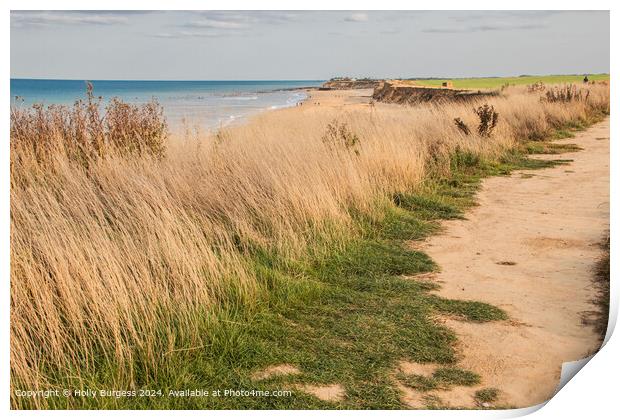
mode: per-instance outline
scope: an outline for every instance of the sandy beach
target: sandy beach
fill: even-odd
[[[302,106],[310,107],[314,106],[333,107],[342,109],[343,107],[360,106],[368,106],[372,100],[373,89],[336,90],[327,90],[309,89],[305,91],[308,95],[308,98],[304,101]]]

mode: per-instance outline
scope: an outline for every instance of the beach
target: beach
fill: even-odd
[[[242,121],[249,116],[265,111],[295,106],[305,98],[304,87],[319,86],[322,81],[311,80],[305,81],[162,81],[137,80],[92,80],[93,92],[96,98],[100,98],[104,107],[114,97],[133,104],[143,104],[155,99],[162,106],[169,125],[173,130],[188,126],[196,126],[210,130]],[[28,107],[34,104],[73,106],[76,100],[86,100],[86,80],[39,80],[11,79],[11,104],[15,106]]]

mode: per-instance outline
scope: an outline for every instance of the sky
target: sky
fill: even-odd
[[[610,67],[610,21],[608,11],[239,11],[11,11],[11,78],[182,80],[322,80],[337,76],[387,78],[512,76],[521,75],[607,73]]]

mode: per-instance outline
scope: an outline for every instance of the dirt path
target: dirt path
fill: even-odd
[[[501,390],[501,403],[517,407],[533,406],[550,398],[558,384],[562,362],[580,359],[598,348],[597,336],[592,328],[582,323],[582,316],[596,309],[591,301],[596,293],[591,284],[594,263],[601,253],[599,245],[609,225],[609,119],[563,142],[579,144],[585,150],[574,153],[538,156],[545,159],[574,159],[573,163],[545,170],[518,171],[509,177],[497,177],[485,180],[478,196],[480,205],[467,214],[467,220],[447,221],[443,235],[431,237],[422,247],[442,268],[435,279],[443,285],[437,293],[449,298],[483,301],[500,307],[508,313],[510,321],[477,324],[448,319],[444,322],[458,334],[462,359],[459,365],[481,374],[483,382],[480,387],[495,387]],[[454,405],[463,406],[462,395],[445,395],[441,397],[447,404],[454,397]]]

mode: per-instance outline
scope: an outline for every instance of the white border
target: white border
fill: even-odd
[[[382,10],[394,9],[431,10],[462,10],[465,5],[471,10],[611,10],[611,42],[617,39],[619,22],[611,1],[567,1],[557,2],[537,0],[507,1],[471,0],[465,3],[454,0],[415,3],[399,0],[383,0],[374,2],[367,0],[348,1],[330,0],[298,0],[294,2],[283,0],[265,0],[257,1],[241,0],[217,1],[195,0],[155,0],[147,1],[125,0],[54,0],[5,0],[3,4],[4,12],[1,17],[2,55],[3,59],[0,63],[5,78],[0,87],[0,92],[5,118],[1,118],[2,136],[0,159],[0,244],[0,277],[3,281],[1,312],[2,332],[0,353],[3,360],[0,369],[1,382],[0,396],[4,410],[9,409],[9,232],[9,122],[10,90],[8,81],[10,77],[10,27],[9,10],[184,10],[253,10],[260,9],[283,10]],[[362,412],[342,411],[315,412],[299,411],[254,411],[184,412],[180,415],[196,418],[211,416],[226,418],[240,418],[245,417],[278,419],[291,416],[302,417],[319,415],[334,418],[354,418],[376,416],[440,418],[509,418],[527,414],[535,411],[532,418],[546,419],[582,417],[599,418],[608,418],[616,411],[617,385],[619,366],[620,343],[617,338],[608,335],[606,345],[573,380],[568,383],[542,410],[537,411],[540,406],[527,409],[504,411],[366,411]],[[164,411],[121,412],[116,411],[95,411],[87,413],[89,417],[100,418],[110,416],[167,418],[171,413]],[[618,156],[618,146],[611,142],[611,215],[615,214],[619,170],[614,163]],[[27,418],[43,415],[53,418],[76,418],[84,416],[84,412],[64,412],[52,411],[38,412],[10,411],[11,416]],[[617,273],[616,248],[618,231],[616,222],[613,216],[610,221],[612,245],[612,273]],[[617,130],[616,108],[618,95],[617,85],[612,81],[612,106],[611,131],[615,134]],[[618,290],[616,282],[612,281],[611,298],[612,324],[616,323],[618,309]],[[610,51],[611,73],[615,70],[618,56]]]

